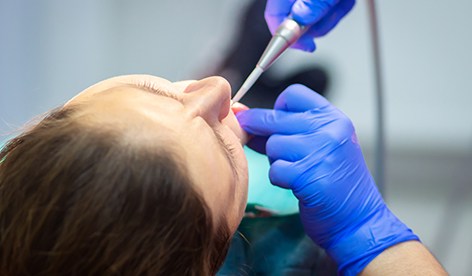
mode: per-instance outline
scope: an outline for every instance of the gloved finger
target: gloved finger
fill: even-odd
[[[310,25],[315,23],[322,19],[322,17],[326,15],[330,10],[332,8],[340,1],[338,0],[297,0],[293,5],[291,12],[293,19],[299,23],[303,25]]]
[[[273,35],[276,30],[281,23],[290,14],[292,7],[296,0],[268,0],[266,4],[265,11],[264,15],[267,22],[270,30]]]
[[[286,188],[292,190],[299,200],[303,200],[305,196],[306,197],[311,197],[310,193],[306,194],[300,191],[305,190],[306,186],[300,183],[311,183],[316,182],[317,179],[325,177],[325,175],[321,176],[317,174],[314,175],[308,171],[308,168],[312,168],[318,166],[322,160],[326,155],[316,155],[312,158],[308,158],[308,160],[304,160],[299,162],[293,162],[282,160],[277,160],[271,164],[269,171],[269,178],[271,183],[282,188]],[[315,179],[312,177],[316,177]]]
[[[313,109],[320,109],[332,105],[325,98],[304,85],[298,84],[294,84],[286,88],[278,97],[274,105],[274,109],[287,111],[294,112],[302,112]]]
[[[313,36],[305,34],[299,38],[290,48],[297,49],[307,52],[314,52],[316,49],[316,45]]]
[[[267,0],[266,6],[265,9],[265,13],[266,15],[287,17],[290,13],[292,9],[292,7],[296,1],[297,0]]]
[[[254,108],[246,111],[239,112],[236,116],[241,127],[250,135],[263,136],[269,136],[273,134],[293,134],[307,132],[311,126],[311,120],[303,113],[296,113],[279,110],[265,109]]]
[[[323,36],[333,29],[340,21],[353,7],[355,3],[355,0],[345,0],[341,1],[334,7],[319,21],[310,28],[304,35],[312,38],[315,37],[319,37]]]
[[[284,20],[287,17],[281,16],[277,17],[265,15],[265,19],[267,23],[269,30],[270,31],[273,36],[280,25]]]
[[[293,162],[298,161],[315,152],[319,152],[322,153],[329,145],[330,140],[325,138],[329,136],[324,133],[314,132],[315,133],[310,133],[298,135],[279,135],[275,134],[269,137],[266,143],[266,155],[273,160],[283,160]]]
[[[266,144],[269,137],[259,136],[255,136],[245,145],[247,146],[253,150],[257,152],[262,154],[266,154]]]
[[[282,188],[290,189],[292,182],[293,184],[302,172],[298,170],[294,163],[282,160],[277,160],[270,165],[269,174],[269,178],[271,183]]]

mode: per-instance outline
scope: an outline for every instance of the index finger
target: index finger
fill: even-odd
[[[268,24],[271,32],[273,34],[284,19],[288,17],[292,9],[292,7],[296,0],[268,0],[266,4],[265,10],[264,14],[267,22],[273,24]]]
[[[311,25],[317,22],[323,18],[340,0],[298,0],[293,4],[292,11],[291,9],[293,19],[299,23],[303,25]]]
[[[279,110],[265,109],[255,108],[245,111],[239,112],[236,116],[242,128],[251,135],[264,136],[269,136],[273,134],[293,134],[302,133],[310,130],[311,125],[308,119],[304,113],[296,113]]]

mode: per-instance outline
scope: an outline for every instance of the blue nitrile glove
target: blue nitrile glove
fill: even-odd
[[[325,248],[337,263],[341,274],[354,275],[360,272],[373,259],[385,249],[395,244],[409,240],[418,240],[417,236],[388,209],[378,190],[367,168],[351,121],[340,111],[329,103],[326,99],[302,85],[291,85],[277,99],[274,109],[252,109],[238,113],[237,117],[242,127],[254,137],[249,144],[251,148],[266,154],[271,162],[269,176],[272,183],[278,186],[291,189],[299,201],[300,213],[306,232],[316,243]]]
[[[314,25],[291,47],[305,51],[312,52],[316,49],[314,38],[323,36],[333,29],[344,16],[351,10],[355,3],[355,0],[268,0],[266,5],[265,14],[265,18],[272,34],[274,34],[279,25],[291,14],[294,20],[303,25]]]

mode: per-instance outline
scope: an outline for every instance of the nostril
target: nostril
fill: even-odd
[[[190,93],[194,91],[196,91],[200,89],[205,86],[205,83],[204,83],[200,81],[195,81],[187,85],[183,91],[183,93]]]
[[[188,85],[184,91],[187,95],[185,99],[186,104],[193,107],[197,115],[202,117],[210,123],[217,122],[223,120],[230,112],[230,101],[231,91],[230,84],[224,78],[215,76],[216,77],[209,77],[195,82]]]
[[[173,85],[179,93],[185,93],[185,92],[191,84],[195,83],[197,81],[193,80],[184,80],[182,81],[178,81],[173,83]]]

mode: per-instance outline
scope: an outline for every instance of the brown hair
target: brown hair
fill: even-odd
[[[124,144],[121,138],[122,133],[111,128],[89,127],[72,119],[76,108],[65,108],[54,111],[34,127],[8,142],[0,153],[0,275],[214,275],[225,258],[231,234],[224,219],[217,220],[211,217],[211,213],[200,193],[196,191],[184,165],[169,145],[150,149],[145,146]]]

